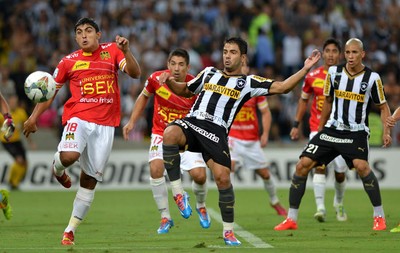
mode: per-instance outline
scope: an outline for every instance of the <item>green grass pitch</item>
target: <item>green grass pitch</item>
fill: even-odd
[[[170,209],[175,225],[168,234],[158,235],[156,231],[160,218],[150,190],[112,191],[98,190],[94,202],[85,221],[80,225],[75,235],[75,246],[62,246],[60,242],[63,231],[69,220],[76,191],[40,192],[12,192],[10,198],[15,213],[11,221],[7,221],[0,214],[0,253],[11,252],[53,253],[62,252],[72,253],[149,252],[274,252],[293,252],[297,253],[308,252],[364,252],[400,252],[400,233],[389,233],[390,229],[400,222],[400,207],[399,190],[382,190],[383,203],[387,220],[388,230],[376,232],[372,230],[372,207],[367,196],[363,190],[347,189],[345,196],[345,206],[349,219],[345,222],[337,222],[332,204],[333,189],[326,192],[327,219],[326,223],[318,223],[313,217],[315,206],[312,190],[308,189],[303,199],[299,216],[299,229],[295,231],[274,231],[273,227],[283,220],[269,205],[266,191],[236,189],[235,221],[240,229],[236,234],[243,244],[239,247],[225,247],[222,238],[222,225],[219,221],[218,195],[216,189],[210,189],[206,206],[214,211],[211,227],[207,230],[200,227],[195,211],[188,220],[183,219],[179,214],[170,194]],[[283,206],[288,207],[288,189],[278,189]],[[196,206],[192,191],[188,190],[192,207]]]

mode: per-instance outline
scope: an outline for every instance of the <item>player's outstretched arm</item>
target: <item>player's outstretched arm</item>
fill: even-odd
[[[6,114],[10,112],[9,106],[6,100],[2,95],[0,92],[0,110],[2,114]]]
[[[142,92],[135,103],[133,110],[132,110],[130,118],[128,122],[123,128],[123,136],[125,140],[129,140],[129,132],[133,129],[134,129],[136,123],[139,118],[140,118],[144,111],[148,101],[148,97]]]
[[[267,146],[269,138],[269,134],[272,122],[272,115],[269,107],[264,107],[266,108],[259,108],[261,115],[261,121],[263,129],[262,133],[260,137],[260,143],[263,148]]]
[[[332,109],[333,103],[333,97],[329,96],[326,96],[324,101],[321,113],[321,115],[318,129],[319,131],[323,129],[324,126],[328,120]]]
[[[299,125],[302,120],[307,109],[307,107],[309,99],[305,99],[301,97],[300,97],[298,101],[298,105],[294,122],[295,122],[290,132],[290,136],[292,140],[298,140],[299,138]]]
[[[400,107],[398,107],[391,116],[390,116],[386,119],[386,123],[388,126],[389,127],[394,127],[398,120],[399,122],[400,118]]]
[[[384,104],[378,105],[378,107],[380,110],[380,115],[383,128],[383,133],[382,137],[383,143],[383,147],[388,147],[391,145],[392,141],[390,128],[386,123],[387,119],[389,118],[391,114],[390,109],[387,103],[382,103]]]
[[[136,59],[133,55],[130,49],[129,45],[129,41],[124,37],[117,35],[116,38],[116,42],[117,46],[124,54],[126,60],[126,64],[125,71],[127,74],[133,78],[139,78],[141,74],[141,70],[139,65]]]
[[[306,60],[305,60],[303,68],[283,81],[274,81],[269,90],[270,94],[281,94],[290,92],[304,77],[314,65],[318,62],[321,57],[321,54],[316,48]]]
[[[159,77],[159,81],[160,85],[164,84],[164,83],[170,88],[172,92],[179,96],[186,97],[188,98],[193,96],[194,94],[189,90],[187,86],[187,82],[180,82],[176,81],[174,77],[168,72],[163,72]]]
[[[37,120],[41,114],[49,108],[51,104],[54,100],[56,96],[57,92],[56,90],[56,94],[49,100],[45,102],[39,103],[36,104],[32,113],[28,119],[24,122],[23,129],[23,134],[27,137],[31,134],[29,133],[33,133],[37,131],[37,126],[36,124]]]

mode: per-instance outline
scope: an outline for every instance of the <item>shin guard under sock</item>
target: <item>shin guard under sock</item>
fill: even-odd
[[[301,200],[305,192],[307,177],[302,177],[294,175],[293,174],[292,182],[291,182],[289,198],[290,208],[298,209],[301,202]]]
[[[164,165],[168,175],[170,181],[174,181],[180,179],[181,177],[180,165],[180,161],[179,146],[177,145],[167,145],[163,144],[163,155]]]
[[[368,195],[373,206],[381,206],[382,204],[380,190],[378,181],[376,177],[373,172],[372,170],[366,177],[362,178],[361,179],[363,183],[364,189]]]
[[[219,190],[219,205],[221,213],[222,219],[225,222],[231,223],[234,222],[234,208],[235,198],[233,189],[232,185],[228,188],[223,190]]]

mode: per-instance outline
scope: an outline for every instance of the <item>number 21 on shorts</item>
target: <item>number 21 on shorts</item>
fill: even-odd
[[[315,154],[315,153],[317,150],[318,149],[318,145],[310,144],[308,144],[305,149],[306,152],[308,153]]]

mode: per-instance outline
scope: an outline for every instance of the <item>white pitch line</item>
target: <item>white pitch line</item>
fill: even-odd
[[[256,248],[273,248],[273,246],[265,242],[261,239],[255,235],[244,229],[236,223],[235,224],[234,229],[234,233],[239,236],[252,245]],[[211,208],[207,208],[207,210],[210,216],[215,220],[221,224],[222,224],[222,221],[221,216],[219,212],[217,212]]]

